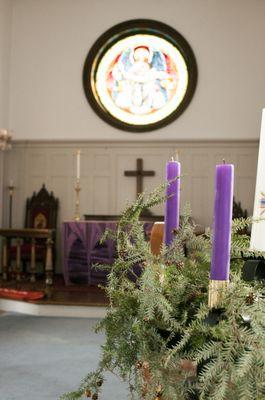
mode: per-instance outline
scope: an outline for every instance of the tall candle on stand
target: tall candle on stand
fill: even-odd
[[[250,246],[251,250],[265,251],[265,109],[263,109],[262,118],[260,138],[259,149],[258,163],[256,183],[256,187],[254,205],[253,218],[257,220],[259,219],[261,221],[253,222],[252,226]]]
[[[75,205],[75,215],[74,219],[77,221],[81,220],[80,219],[80,193],[81,189],[80,182],[80,160],[81,152],[79,149],[77,152],[77,156],[76,160],[77,164],[76,175],[76,181],[75,190],[76,194]]]
[[[215,183],[214,221],[213,230],[213,241],[211,265],[209,292],[209,308],[216,308],[219,306],[221,299],[223,290],[226,288],[229,281],[230,261],[231,235],[233,203],[234,173],[234,165],[224,163],[216,166]]]
[[[164,235],[164,243],[168,246],[171,244],[174,238],[174,230],[179,228],[179,219],[180,197],[180,180],[181,164],[177,161],[172,158],[172,160],[167,162],[166,167],[166,177],[168,184],[166,192],[167,199],[165,205],[165,212]]]
[[[12,228],[12,223],[13,207],[13,203],[14,187],[14,183],[12,179],[10,179],[8,188],[9,192],[9,228]]]

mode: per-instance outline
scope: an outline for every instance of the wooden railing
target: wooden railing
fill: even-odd
[[[36,241],[40,239],[44,242],[46,248],[45,271],[45,277],[46,287],[51,287],[53,284],[53,262],[52,251],[54,230],[50,229],[0,229],[0,235],[2,238],[3,245],[2,252],[2,278],[5,282],[8,278],[11,265],[9,265],[11,260],[10,253],[11,242],[15,241],[16,246],[15,269],[16,281],[21,281],[21,266],[22,262],[21,255],[21,248],[22,244],[25,239],[30,242],[30,278],[31,282],[35,282],[36,278]]]

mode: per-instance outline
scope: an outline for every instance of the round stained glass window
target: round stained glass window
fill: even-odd
[[[186,40],[174,29],[164,24],[149,20],[131,20],[115,26],[109,30],[98,39],[89,52],[85,63],[83,75],[83,82],[86,95],[89,102],[98,115],[111,124],[121,129],[138,132],[148,131],[159,128],[169,123],[180,115],[190,102],[196,86],[197,70],[195,58],[192,50]]]

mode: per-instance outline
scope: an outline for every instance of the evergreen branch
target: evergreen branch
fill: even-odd
[[[252,218],[234,220],[232,229],[231,262],[231,281],[223,300],[223,309],[219,311],[217,320],[212,322],[208,307],[208,287],[212,240],[210,230],[200,237],[195,235],[195,225],[191,222],[189,206],[185,209],[180,227],[170,247],[162,246],[161,254],[157,256],[153,255],[144,235],[143,223],[139,222],[139,217],[143,209],[151,207],[165,201],[164,184],[148,196],[141,194],[134,204],[128,205],[117,225],[116,232],[107,231],[101,240],[112,239],[117,243],[117,255],[108,275],[108,283],[105,289],[110,301],[106,316],[97,326],[96,331],[104,331],[106,336],[98,369],[93,373],[87,375],[76,392],[72,392],[62,396],[60,400],[72,400],[81,399],[86,391],[99,394],[104,372],[110,371],[128,382],[130,387],[131,398],[142,398],[145,392],[145,400],[152,400],[157,397],[163,400],[181,400],[190,399],[191,394],[201,400],[265,400],[265,290],[263,284],[242,281],[241,270],[245,257],[264,257],[265,253],[249,250],[249,236],[243,232],[254,222]],[[198,365],[198,374],[183,369],[183,360],[187,360]],[[141,272],[136,274],[136,268]]]

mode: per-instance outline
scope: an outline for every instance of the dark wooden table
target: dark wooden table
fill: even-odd
[[[30,266],[31,282],[35,282],[36,276],[36,240],[41,239],[45,241],[46,250],[45,271],[45,277],[46,287],[51,287],[53,283],[53,272],[52,251],[54,230],[50,229],[0,229],[0,235],[3,239],[2,260],[2,280],[7,281],[10,268],[9,261],[9,254],[11,242],[12,239],[15,239],[16,245],[16,264],[15,269],[16,277],[16,281],[21,281],[21,246],[24,240],[26,239],[30,241],[31,251]]]

